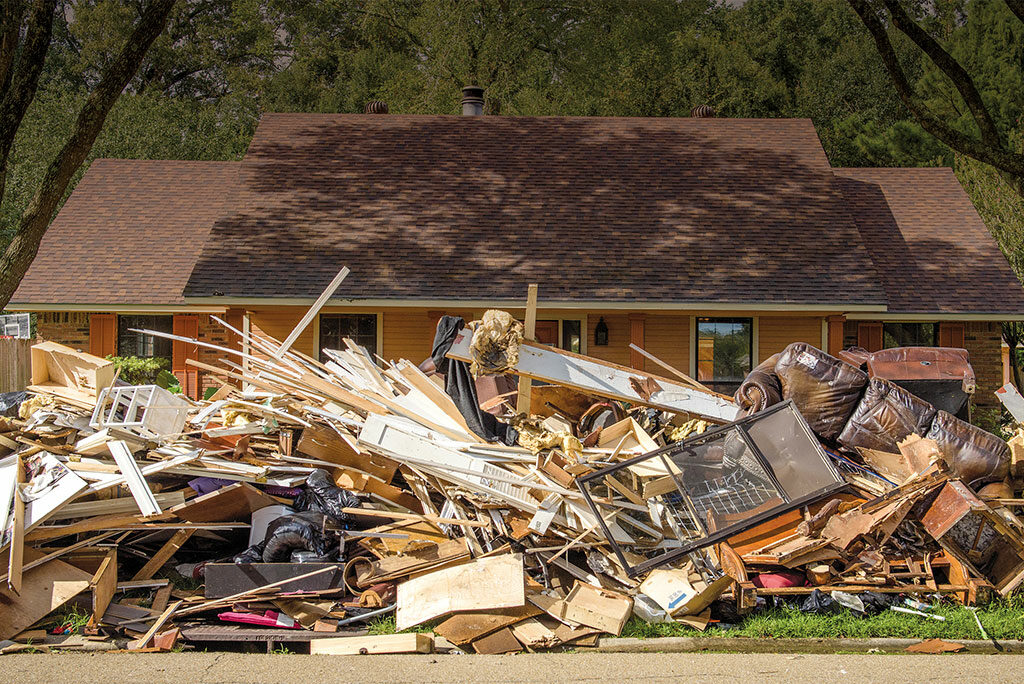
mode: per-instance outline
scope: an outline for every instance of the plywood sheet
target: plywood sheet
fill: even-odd
[[[244,482],[237,482],[172,508],[170,512],[183,520],[196,523],[237,521],[248,522],[253,512],[262,508],[279,503],[274,498],[249,484]]]
[[[523,559],[521,554],[503,554],[440,570],[406,581],[398,586],[397,595],[396,629],[402,631],[431,619],[459,611],[485,610],[523,606],[525,602],[525,588],[523,576]]]

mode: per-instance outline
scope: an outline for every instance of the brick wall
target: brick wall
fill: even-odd
[[[42,340],[56,342],[73,348],[79,351],[89,352],[89,313],[83,312],[44,312],[37,314],[37,339]]]
[[[213,320],[211,316],[204,314],[199,314],[198,340],[202,342],[228,348],[236,348],[236,336],[228,330]],[[240,357],[200,346],[198,350],[198,361],[211,365],[222,366],[217,360],[226,358],[237,364],[241,365],[242,361]],[[220,388],[222,380],[230,380],[226,378],[219,378],[212,374],[200,371],[200,383],[203,393],[209,387]]]
[[[970,361],[977,379],[977,390],[973,400],[976,406],[984,408],[998,408],[1000,403],[993,393],[1002,385],[1003,373],[1001,345],[1001,325],[995,322],[966,322],[965,327],[965,347],[970,355]]]

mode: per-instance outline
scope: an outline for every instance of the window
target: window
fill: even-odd
[[[319,344],[321,361],[328,360],[323,353],[324,349],[344,350],[346,347],[343,340],[349,338],[367,350],[371,356],[377,353],[377,314],[321,314],[319,325]]]
[[[923,346],[927,347],[936,346],[937,342],[937,324],[931,323],[883,323],[883,348],[888,348],[910,346]]]
[[[739,386],[752,368],[753,330],[753,320],[749,318],[698,318],[697,323],[697,379],[714,390],[726,394],[732,394]]]
[[[581,320],[576,320],[566,319],[562,321],[562,341],[561,348],[574,353],[581,353]]]
[[[117,355],[122,357],[131,356],[146,358],[172,358],[172,341],[166,338],[162,338],[135,332],[130,329],[145,329],[163,332],[169,334],[173,332],[173,316],[167,315],[117,315]]]

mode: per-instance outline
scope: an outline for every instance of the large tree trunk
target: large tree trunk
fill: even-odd
[[[72,135],[49,166],[37,191],[22,214],[16,234],[0,259],[0,311],[6,306],[33,260],[54,212],[74,174],[84,161],[97,137],[109,112],[128,83],[136,72],[150,46],[162,31],[176,0],[152,0],[119,54],[103,71],[99,84],[87,99],[79,115]]]

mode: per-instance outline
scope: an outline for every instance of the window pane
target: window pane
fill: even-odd
[[[887,348],[907,346],[935,346],[937,325],[933,323],[883,323],[883,347]]]
[[[377,316],[373,314],[322,314],[320,318],[319,339],[322,361],[329,360],[322,350],[327,349],[342,350],[346,348],[343,339],[349,338],[359,345],[367,349],[371,356],[377,353]]]
[[[707,384],[717,391],[725,393],[732,393],[751,370],[752,336],[752,319],[722,319],[703,318],[698,320],[697,341],[697,364],[698,380]]]
[[[581,322],[578,320],[562,320],[562,348],[568,351],[576,353],[580,353],[581,349]]]
[[[145,329],[168,333],[173,333],[173,316],[146,315],[117,316],[118,326],[117,352],[120,357],[133,356],[147,358],[157,357],[171,359],[172,355],[172,341],[165,338],[160,338],[131,331],[132,328]]]

